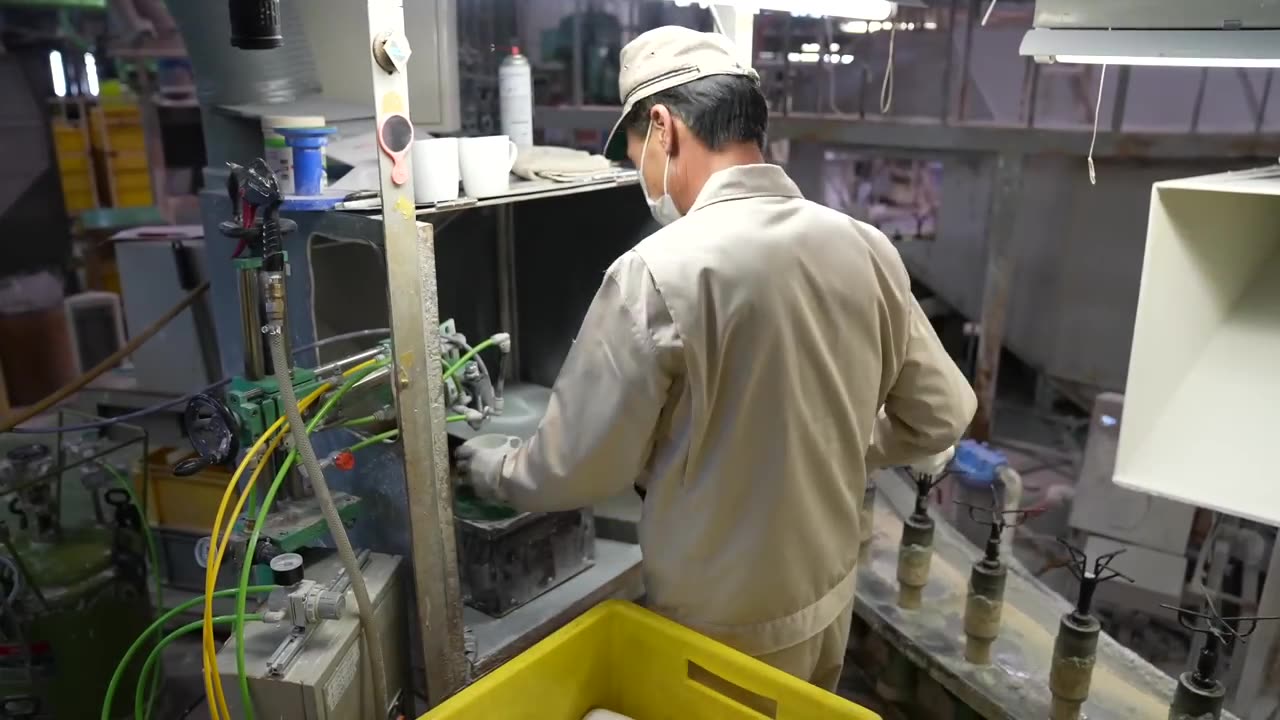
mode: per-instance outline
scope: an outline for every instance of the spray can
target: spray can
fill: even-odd
[[[512,54],[502,60],[499,70],[499,91],[501,133],[506,135],[519,147],[530,147],[534,145],[533,128],[533,102],[532,75],[530,63],[520,52],[520,47],[512,47]]]

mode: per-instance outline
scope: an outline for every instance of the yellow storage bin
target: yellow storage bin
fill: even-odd
[[[581,720],[591,709],[604,708],[638,720],[810,720],[879,720],[879,716],[633,604],[620,601],[606,601],[428,713],[419,720]]]
[[[151,452],[148,457],[150,475],[147,502],[148,524],[195,533],[208,533],[212,527],[218,506],[231,476],[224,468],[210,467],[190,477],[177,477],[172,472],[172,468],[180,461],[194,455],[190,450],[176,450],[172,448],[161,448]],[[136,491],[142,493],[142,475],[138,472],[133,478]]]

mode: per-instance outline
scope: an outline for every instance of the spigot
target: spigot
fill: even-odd
[[[262,227],[263,267],[266,271],[283,273],[284,269],[283,235],[280,223],[279,210],[285,199],[276,177],[263,159],[258,158],[248,168],[244,169],[241,179],[241,197],[252,213],[261,217]]]
[[[900,544],[897,573],[899,584],[898,605],[905,609],[917,609],[922,605],[923,591],[928,581],[932,557],[935,524],[928,512],[927,504],[930,493],[948,475],[945,470],[936,476],[926,473],[910,473],[916,488],[915,507],[913,513],[904,520],[902,540]]]
[[[1227,689],[1217,678],[1218,665],[1223,651],[1231,651],[1237,643],[1244,644],[1246,638],[1255,632],[1258,622],[1280,620],[1280,616],[1221,616],[1211,599],[1207,594],[1205,600],[1207,612],[1198,612],[1167,605],[1160,606],[1178,613],[1179,624],[1193,633],[1206,635],[1205,642],[1198,655],[1195,668],[1180,675],[1168,716],[1170,720],[1198,720],[1209,718],[1216,720],[1221,717]]]
[[[991,507],[986,508],[966,503],[957,503],[968,508],[970,519],[979,524],[987,525],[991,528],[984,550],[984,555],[972,567],[964,620],[966,643],[965,657],[968,661],[980,665],[990,664],[992,647],[998,635],[1002,619],[1003,598],[1007,579],[1007,566],[1000,556],[1004,530],[1023,524],[1027,516],[1026,510],[999,511],[999,499],[993,486]]]
[[[1121,550],[1098,556],[1090,569],[1088,557],[1084,552],[1064,540],[1059,539],[1071,556],[1070,570],[1077,579],[1080,587],[1075,607],[1062,617],[1054,648],[1050,678],[1052,699],[1050,720],[1077,720],[1081,715],[1081,710],[1089,694],[1101,625],[1092,612],[1092,604],[1097,587],[1102,583],[1119,578],[1132,582],[1132,578],[1110,567],[1111,562],[1125,551]]]

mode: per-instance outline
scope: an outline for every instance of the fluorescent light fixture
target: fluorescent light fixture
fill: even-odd
[[[854,55],[846,54],[842,55],[840,59],[842,64],[848,65],[853,63],[855,59]]]
[[[837,43],[831,43],[829,47],[830,52],[834,53],[839,51],[841,46]]]
[[[1025,35],[1020,48],[1020,55],[1034,57],[1040,62],[1180,67],[1280,68],[1280,30],[1085,30],[1036,28]]]
[[[871,21],[868,26],[869,32],[878,32],[884,28],[884,24],[878,21]]]
[[[864,34],[868,32],[868,22],[864,20],[853,20],[844,22],[840,26],[840,31],[851,34]]]
[[[800,52],[791,52],[787,54],[787,59],[789,62],[796,63],[800,62]]]
[[[1267,59],[1247,58],[1197,58],[1175,57],[1135,56],[1064,55],[1051,56],[1058,63],[1128,65],[1137,66],[1192,67],[1253,68],[1280,68],[1280,58]]]
[[[49,59],[51,75],[54,93],[58,97],[65,97],[67,91],[66,78],[62,55],[59,51],[55,50],[49,53]]]
[[[83,54],[89,93],[94,96],[98,96],[100,88],[99,81],[99,77],[96,64],[96,59],[92,53],[88,52]]]
[[[916,24],[913,22],[909,22],[911,23],[907,23],[907,30],[912,31],[916,30]]]
[[[750,12],[765,10],[791,13],[792,15],[827,16],[871,20],[885,20],[895,15],[899,3],[886,0],[716,0],[712,2],[705,0],[698,0],[697,4],[703,7],[714,5],[727,6]],[[693,3],[688,0],[673,0],[678,6],[687,6]],[[913,0],[907,0],[908,4],[915,4]]]
[[[801,51],[808,53],[815,53],[819,51],[820,47],[819,43],[806,43],[801,46]]]
[[[815,63],[819,62],[820,58],[819,54],[815,52],[807,52],[805,53],[801,53],[799,61],[803,63]]]
[[[934,21],[925,21],[922,27],[926,30],[938,30],[938,23]]]

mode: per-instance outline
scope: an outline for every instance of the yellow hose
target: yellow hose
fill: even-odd
[[[285,436],[280,430],[285,426],[285,417],[276,420],[250,449],[233,475],[221,500],[214,522],[206,571],[206,598],[212,597],[225,553],[234,529],[234,518],[238,518],[266,464],[265,459],[270,457]],[[202,664],[207,697],[211,699],[210,712],[213,720],[220,720],[218,712],[227,720],[231,720],[220,676],[217,672],[216,648],[212,630],[212,602],[207,599],[204,610],[205,624],[202,637],[205,660]],[[268,443],[262,461],[258,463],[241,493],[228,520],[228,524],[218,542],[212,542],[218,535],[231,496],[246,468],[264,444]],[[326,383],[299,402],[300,410],[305,410],[333,386]],[[359,364],[343,373],[343,377],[348,377],[377,363],[376,358]]]

